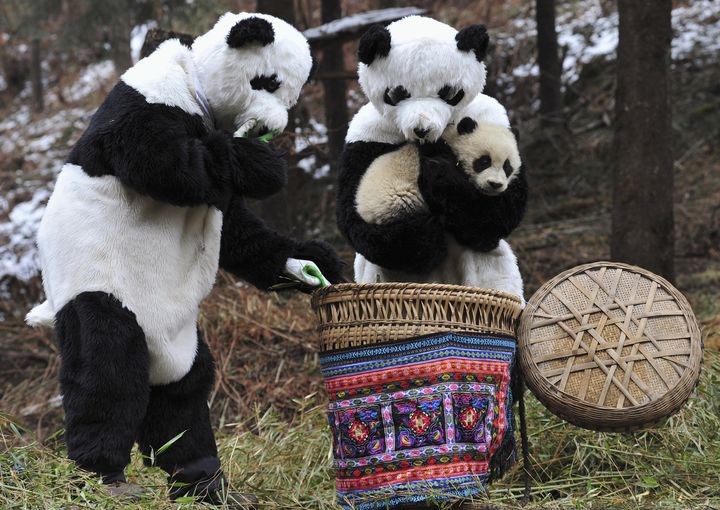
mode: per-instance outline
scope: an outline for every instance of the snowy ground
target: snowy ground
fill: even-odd
[[[10,279],[27,280],[38,274],[34,237],[55,175],[92,114],[92,109],[84,106],[86,98],[97,91],[108,87],[117,78],[112,62],[103,61],[87,67],[63,93],[70,106],[59,109],[56,92],[48,92],[48,111],[56,112],[34,120],[26,103],[29,95],[29,85],[17,100],[17,107],[0,122],[0,162],[4,162],[5,173],[0,183],[4,188],[0,194],[0,298]],[[617,13],[604,13],[598,0],[583,0],[570,4],[569,9],[558,14],[558,33],[560,45],[565,48],[563,80],[566,85],[576,80],[584,64],[597,57],[613,57],[617,43]],[[720,53],[720,2],[712,0],[695,0],[690,5],[673,10],[673,27],[675,35],[672,48],[673,58],[682,59],[691,55]],[[511,92],[514,80],[537,75],[537,68],[532,51],[535,35],[534,20],[519,17],[512,22],[505,33],[494,32],[493,37],[500,53],[518,53],[518,48],[525,47],[530,57],[514,66],[512,74],[505,77],[506,92]],[[309,144],[324,143],[328,138],[323,126],[316,122],[298,134],[296,150],[300,151]],[[302,169],[320,177],[328,172],[328,165],[319,166],[313,155],[299,161]],[[152,22],[135,28],[133,35],[134,53],[139,53],[137,43]],[[15,159],[23,160],[24,170],[12,166]],[[0,89],[3,83],[0,75]]]

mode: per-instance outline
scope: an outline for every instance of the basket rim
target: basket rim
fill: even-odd
[[[519,321],[517,333],[519,361],[528,386],[539,400],[569,421],[581,426],[586,426],[597,429],[603,424],[583,420],[583,417],[567,418],[568,403],[600,410],[607,413],[604,430],[616,428],[622,420],[629,427],[649,424],[672,414],[682,406],[694,389],[700,374],[702,355],[702,334],[693,311],[686,297],[673,285],[663,277],[643,268],[626,263],[607,261],[599,261],[575,266],[560,273],[541,286],[529,299]],[[628,408],[619,408],[589,403],[550,384],[546,377],[541,375],[539,367],[530,354],[530,343],[533,317],[540,303],[558,283],[573,275],[583,273],[589,269],[599,269],[603,267],[626,270],[640,274],[657,283],[676,300],[688,324],[691,347],[690,358],[701,360],[696,365],[686,368],[677,382],[664,394],[657,399],[631,408],[634,414],[648,410],[648,419],[641,421],[631,421],[627,419]],[[678,389],[686,394],[679,405],[667,407],[666,403],[673,400],[672,392]]]
[[[503,298],[516,303],[519,307],[522,302],[519,296],[502,291],[493,289],[452,284],[428,283],[402,282],[362,283],[349,282],[329,285],[313,292],[311,302],[313,308],[321,306],[326,299],[333,295],[348,292],[363,292],[371,293],[376,291],[405,290],[417,292],[414,296],[422,298],[422,292],[433,293],[441,291],[448,292],[455,292],[481,297]]]

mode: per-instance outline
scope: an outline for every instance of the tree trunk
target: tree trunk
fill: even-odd
[[[671,38],[671,0],[619,0],[619,37],[617,67],[615,151],[612,215],[611,254],[613,259],[641,266],[672,280],[674,275],[673,161],[671,147],[671,115],[669,85]]]
[[[274,16],[279,18],[295,26],[295,15],[294,0],[257,0],[256,7],[257,12]]]
[[[540,114],[542,123],[546,125],[559,123],[562,119],[562,111],[561,77],[562,71],[558,51],[558,46],[555,22],[555,0],[536,0],[536,11],[539,81]]]
[[[31,73],[33,108],[35,112],[42,112],[44,109],[44,102],[42,76],[40,39],[34,38],[32,42],[32,56]]]
[[[328,135],[328,152],[333,170],[336,166],[343,148],[349,120],[347,108],[347,87],[344,79],[323,80],[324,96],[324,105],[326,124]],[[326,47],[323,51],[321,69],[323,73],[339,73],[345,70],[343,47],[342,43],[338,42]],[[322,22],[326,23],[342,17],[341,4],[340,0],[322,0]]]
[[[288,175],[288,182],[285,188],[275,195],[254,204],[254,210],[273,227],[286,234],[296,235],[300,234],[300,225],[297,224],[295,210],[297,206],[295,196],[287,190],[296,189],[300,177],[297,173],[297,169],[290,168]],[[294,0],[257,0],[256,5],[257,12],[274,16],[294,25],[296,20]],[[295,106],[288,113],[288,125],[287,130],[294,133],[296,125]]]

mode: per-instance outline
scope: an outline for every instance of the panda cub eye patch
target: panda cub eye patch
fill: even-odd
[[[383,99],[385,103],[391,106],[396,106],[400,102],[411,97],[410,93],[401,85],[395,87],[392,89],[386,88]]]
[[[484,155],[477,159],[473,163],[473,170],[478,173],[479,173],[486,169],[490,167],[492,163],[491,159],[489,155]]]
[[[256,76],[250,80],[251,87],[255,90],[264,90],[270,93],[274,92],[280,87],[281,83],[277,78],[277,74],[270,75],[272,76],[262,75]]]
[[[503,169],[505,174],[508,178],[512,174],[514,170],[511,165],[508,159],[504,162]]]
[[[455,106],[463,99],[465,94],[463,88],[456,88],[449,85],[444,85],[438,92],[438,96],[444,101],[450,105]]]

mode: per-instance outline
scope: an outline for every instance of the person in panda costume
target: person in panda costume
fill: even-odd
[[[279,191],[286,181],[286,165],[280,154],[261,138],[267,133],[284,129],[288,115],[311,71],[312,59],[308,43],[299,31],[280,19],[260,14],[226,14],[188,48],[175,39],[164,42],[157,50],[125,72],[95,114],[60,172],[39,229],[37,238],[46,301],[27,314],[30,325],[54,324],[61,355],[60,381],[66,418],[65,436],[69,456],[81,468],[100,474],[106,484],[121,484],[134,442],[146,457],[177,436],[181,436],[155,460],[169,475],[171,499],[191,495],[212,504],[223,500],[226,490],[206,402],[214,380],[214,361],[197,328],[199,304],[211,289],[219,266],[261,289],[268,289],[289,274],[313,287],[340,279],[342,264],[330,247],[319,241],[299,242],[272,231],[246,207],[245,198],[262,198]]]
[[[374,161],[358,183],[355,198],[356,212],[365,223],[380,227],[386,223],[409,221],[418,214],[429,215],[445,233],[444,242],[430,247],[432,257],[440,259],[438,264],[423,272],[415,272],[402,268],[389,268],[373,262],[360,251],[355,259],[355,277],[357,282],[406,281],[455,284],[495,289],[523,297],[523,284],[514,253],[504,238],[516,228],[523,216],[527,199],[527,184],[515,137],[511,130],[505,110],[496,100],[480,94],[464,111],[460,121],[447,127],[440,140],[433,143],[404,145]]]
[[[358,253],[382,267],[414,273],[425,273],[440,263],[444,255],[445,235],[443,228],[428,210],[418,209],[415,214],[380,224],[367,222],[358,214],[355,201],[358,185],[370,166],[381,157],[409,143],[435,142],[450,123],[459,122],[461,113],[484,88],[486,77],[484,61],[489,40],[486,30],[482,25],[472,25],[459,30],[427,17],[409,16],[385,26],[376,25],[367,30],[360,39],[358,49],[358,73],[360,85],[370,101],[359,110],[350,123],[341,160],[336,210],[338,226]]]
[[[337,223],[356,251],[355,280],[360,283],[390,281],[441,282],[496,288],[522,296],[522,282],[514,254],[503,238],[518,225],[524,211],[527,187],[505,109],[495,100],[481,94],[487,76],[483,61],[489,40],[485,28],[477,24],[458,31],[432,19],[412,16],[383,27],[373,27],[362,36],[358,50],[360,83],[370,101],[354,117],[348,130],[338,186]],[[490,146],[498,150],[502,179],[493,161],[482,173],[473,169],[472,152],[487,159]],[[493,135],[484,147],[481,142],[484,134]],[[507,176],[502,167],[514,169]]]

